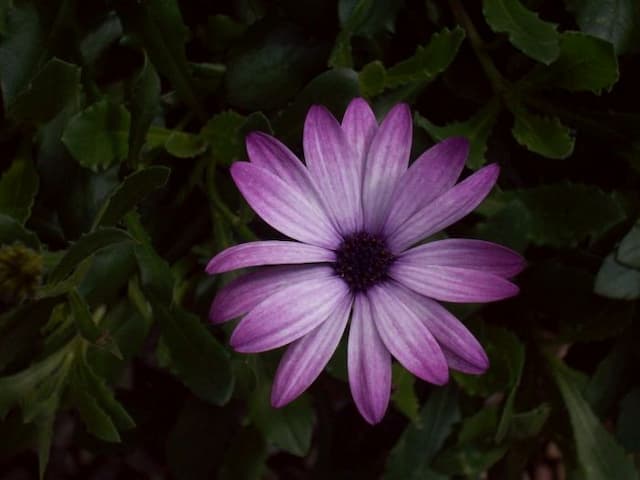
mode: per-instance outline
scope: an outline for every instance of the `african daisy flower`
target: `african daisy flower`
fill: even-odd
[[[244,315],[229,340],[234,350],[253,354],[288,345],[276,373],[270,401],[276,408],[294,400],[317,378],[333,354],[348,324],[348,377],[353,398],[362,416],[373,425],[383,419],[390,397],[392,356],[419,378],[438,385],[448,382],[449,368],[471,374],[482,374],[488,367],[488,358],[479,343],[460,321],[437,302],[489,302],[513,296],[519,289],[508,280],[523,268],[523,260],[517,253],[495,244],[479,240],[449,239],[414,245],[466,216],[486,197],[498,178],[498,165],[487,165],[456,185],[468,152],[468,142],[462,138],[451,138],[434,145],[409,166],[413,122],[407,104],[396,105],[379,126],[366,101],[357,98],[349,104],[341,125],[324,107],[312,106],[305,120],[303,142],[306,166],[282,142],[262,133],[249,134],[246,143],[250,162],[235,162],[231,168],[232,177],[247,202],[264,221],[294,241],[257,241],[230,247],[211,259],[206,268],[209,275],[247,267],[261,267],[236,279],[219,291],[211,306],[210,319],[216,324]]]

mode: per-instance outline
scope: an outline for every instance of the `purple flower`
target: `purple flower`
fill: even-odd
[[[211,305],[210,320],[216,324],[243,315],[229,342],[237,351],[250,353],[266,351],[289,344],[276,373],[271,400],[277,408],[295,399],[316,379],[330,359],[348,325],[348,373],[352,395],[362,416],[373,425],[381,420],[387,408],[391,387],[391,356],[395,357],[405,368],[423,380],[440,385],[448,382],[449,368],[471,374],[482,374],[490,365],[482,347],[465,326],[435,300],[451,302],[489,302],[517,295],[518,287],[508,280],[522,270],[524,261],[517,253],[498,245],[478,240],[448,239],[414,245],[466,216],[485,198],[497,180],[499,169],[496,164],[488,165],[456,185],[470,147],[464,138],[449,138],[426,151],[409,167],[413,123],[408,105],[396,105],[379,126],[367,102],[357,98],[349,104],[341,125],[324,107],[312,106],[305,121],[303,143],[306,165],[278,140],[262,133],[251,133],[246,140],[250,162],[237,162],[230,168],[234,180],[247,202],[270,225],[295,241],[258,241],[231,247],[212,258],[206,269],[209,275],[247,267],[261,267],[231,282],[220,291]]]

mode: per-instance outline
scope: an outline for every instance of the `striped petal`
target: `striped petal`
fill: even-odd
[[[362,225],[361,190],[362,164],[357,155],[347,141],[345,134],[340,125],[330,112],[323,107],[312,106],[307,116],[304,127],[303,145],[306,161],[314,183],[321,194],[324,203],[340,233],[344,235],[358,231]]]
[[[297,266],[265,267],[260,270],[248,273],[238,278],[219,290],[211,305],[209,318],[212,323],[222,323],[247,313],[267,298],[290,285],[309,280],[325,278],[334,274],[332,268],[322,265],[312,265],[310,266]]]
[[[468,303],[497,301],[516,295],[519,291],[517,286],[500,276],[482,271],[455,267],[424,265],[417,264],[400,258],[389,268],[389,276],[401,284],[422,295],[442,301]]]
[[[399,287],[389,281],[388,283],[372,287],[367,293],[371,306],[371,310],[379,334],[390,353],[409,371],[418,377],[428,382],[441,385],[447,382],[449,377],[447,362],[439,345],[424,323],[420,319],[401,299],[397,293]]]
[[[231,170],[232,177],[245,199],[257,214],[270,225],[284,234],[302,242],[329,248],[334,248],[339,245],[340,239],[335,230],[328,221],[323,211],[310,199],[301,194],[300,190],[291,186],[268,170],[247,162],[237,162],[232,165]]]
[[[395,252],[400,252],[417,242],[449,226],[467,215],[475,209],[489,193],[498,178],[499,168],[495,163],[479,170],[415,213],[394,232],[387,232],[389,247]]]
[[[327,278],[309,280],[292,285],[271,296],[258,305],[241,320],[231,336],[230,343],[238,352],[253,353],[274,349],[290,343],[308,333],[324,322],[337,307],[350,293],[345,283],[335,275]]]
[[[469,149],[469,143],[464,137],[452,137],[436,144],[421,155],[403,175],[391,201],[391,209],[387,218],[384,230],[392,232],[402,225],[409,217],[454,186],[463,169]]]
[[[407,169],[410,154],[412,134],[412,121],[409,107],[405,104],[398,104],[387,115],[378,129],[371,142],[365,165],[362,194],[363,198],[364,220],[366,229],[371,232],[378,232],[383,225],[389,211],[391,198],[401,177]]]
[[[517,253],[510,249],[494,243],[479,240],[461,239],[446,239],[421,245],[406,251],[400,256],[403,260],[414,265],[455,267],[474,270],[478,270],[507,278],[513,277],[522,271],[525,265],[524,259]]]
[[[369,424],[376,424],[383,418],[389,402],[391,387],[391,356],[378,333],[376,324],[368,298],[363,294],[358,294],[355,299],[352,318],[350,326],[348,345],[348,366],[349,382],[353,398],[360,413]]]
[[[361,98],[356,98],[350,102],[344,115],[342,123],[342,128],[348,142],[352,147],[362,166],[363,165],[372,140],[378,127],[376,119],[374,114],[367,102]]]
[[[335,260],[335,253],[324,248],[290,241],[257,241],[242,244],[225,249],[210,260],[206,268],[206,273],[213,274],[254,266],[286,264],[301,264],[323,262],[331,262]]]
[[[335,351],[345,329],[350,313],[352,302],[351,296],[341,297],[341,299],[325,321],[312,331],[289,346],[280,363],[275,377],[272,391],[271,402],[274,407],[281,407],[294,400],[312,384],[320,374]]]

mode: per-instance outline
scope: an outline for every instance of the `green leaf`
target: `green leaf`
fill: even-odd
[[[358,76],[359,87],[363,96],[370,98],[382,93],[385,87],[386,79],[386,71],[382,62],[376,60],[365,65],[359,73]]]
[[[185,52],[185,43],[189,32],[183,22],[177,0],[151,0],[143,2],[121,2],[117,4],[118,13],[126,30],[139,38],[145,49],[149,58],[158,71],[170,81],[177,93],[188,106],[202,118],[204,118],[204,112],[191,75]]]
[[[230,110],[214,115],[202,128],[200,135],[207,140],[211,147],[211,152],[215,160],[218,165],[230,165],[234,160],[238,160],[244,151],[244,139],[240,131],[247,121],[245,117],[233,111]]]
[[[633,377],[634,371],[632,355],[635,348],[633,336],[621,335],[620,340],[616,342],[611,350],[599,363],[584,392],[585,397],[596,415],[603,419],[615,405],[625,387]]]
[[[155,148],[162,147],[170,154],[178,158],[193,158],[203,153],[207,149],[207,144],[201,136],[191,133],[152,126],[148,131],[146,139],[146,146],[151,149]]]
[[[499,102],[494,100],[489,102],[466,121],[450,123],[444,126],[437,126],[416,112],[413,117],[416,125],[426,130],[435,141],[439,141],[454,136],[462,136],[468,139],[470,143],[470,150],[466,165],[474,171],[486,163],[485,153],[487,146],[487,141],[495,123],[501,107]]]
[[[485,0],[483,4],[483,11],[486,21],[495,32],[508,34],[510,42],[517,48],[530,57],[545,64],[549,64],[557,59],[560,51],[559,42],[559,35],[556,30],[555,24],[541,20],[537,14],[524,7],[519,0]]]
[[[240,46],[227,65],[227,73],[225,79],[225,87],[228,103],[234,107],[244,110],[265,110],[272,109],[281,105],[291,98],[304,86],[310,75],[317,71],[323,60],[321,47],[312,42],[297,29],[286,27],[271,30],[264,34],[257,32],[252,35],[247,34],[247,41]]]
[[[582,388],[575,371],[571,369],[555,357],[547,356],[548,361],[551,372],[563,398],[572,426],[582,478],[586,480],[603,480],[607,479],[632,480],[639,478],[632,462],[627,458],[624,451],[615,441],[599,420],[593,413],[581,392]]]
[[[87,234],[83,236],[69,248],[55,268],[50,272],[48,280],[52,284],[62,281],[83,261],[101,249],[109,245],[132,240],[131,236],[127,232],[113,228],[103,228]]]
[[[54,58],[49,60],[20,93],[16,95],[8,107],[8,115],[12,117],[19,122],[29,121],[35,123],[43,122],[50,119],[71,102],[77,99],[80,89],[80,77],[81,69],[76,65]]]
[[[14,160],[8,170],[4,172],[0,180],[0,214],[7,215],[14,218],[22,224],[29,218],[36,193],[38,189],[39,181],[35,167],[31,159],[23,156],[18,156]]]
[[[529,234],[531,231],[531,223],[529,210],[519,200],[515,199],[506,204],[486,220],[477,225],[475,232],[479,238],[501,244],[520,252],[524,252],[529,244]]]
[[[140,153],[145,141],[148,130],[154,118],[160,111],[160,99],[161,87],[160,80],[153,66],[145,54],[145,60],[141,70],[134,82],[131,89],[130,100],[131,120],[128,138],[128,154],[129,162],[134,166],[139,159]]]
[[[5,108],[11,104],[33,75],[36,70],[44,48],[44,34],[41,21],[38,14],[37,8],[33,3],[21,2],[17,5],[12,5],[8,12],[6,29],[7,33],[0,45],[0,65],[2,94]]]
[[[613,44],[618,55],[632,51],[637,50],[640,42],[640,9],[636,0],[576,0],[568,3],[575,14],[576,19],[581,31],[585,33],[609,42]]]
[[[201,322],[199,318],[175,306],[168,310],[162,301],[151,294],[149,298],[152,304],[154,314],[160,324],[162,332],[162,340],[167,349],[172,368],[180,380],[197,396],[203,400],[216,405],[222,405],[229,400],[233,387],[233,378],[228,354],[222,346]]]
[[[405,430],[389,455],[384,478],[386,480],[415,480],[427,478],[438,478],[434,476],[429,476],[431,472],[429,468],[430,463],[451,433],[453,426],[460,418],[458,407],[458,395],[456,390],[452,385],[433,389],[425,406],[421,409],[418,421],[410,424]]]
[[[616,257],[619,262],[630,267],[640,268],[640,224],[636,223],[621,241],[616,253]]]
[[[419,415],[419,402],[414,389],[415,377],[405,369],[399,363],[394,363],[392,367],[393,389],[391,400],[396,409],[405,415],[409,419],[414,422],[418,421]]]
[[[627,394],[621,401],[616,433],[617,438],[627,451],[631,451],[635,452],[640,451],[640,388],[636,387]]]
[[[439,32],[434,33],[426,46],[419,46],[413,56],[389,68],[386,73],[386,87],[393,88],[416,82],[430,82],[439,74],[446,70],[455,57],[462,42],[465,37],[465,31],[457,25],[453,30],[445,29]]]
[[[572,247],[585,240],[590,239],[595,240],[626,218],[625,210],[616,196],[604,192],[595,186],[569,183],[546,185],[529,189],[512,191],[506,196],[519,200],[529,212],[529,239],[537,245],[557,247]]]
[[[217,477],[221,480],[260,480],[264,478],[266,466],[265,463],[268,456],[267,446],[261,434],[255,428],[245,427],[238,434],[233,437],[229,448],[225,453],[225,460],[221,468]]]
[[[594,286],[594,291],[599,295],[613,299],[626,300],[635,300],[640,298],[640,270],[620,262],[616,255],[612,253],[607,256],[603,262],[597,274]]]
[[[604,89],[610,89],[616,82],[619,76],[617,59],[612,44],[579,32],[564,32],[561,36],[561,52],[557,60],[547,68],[541,68],[533,72],[526,81],[530,84],[542,88],[557,87],[572,91],[590,91],[598,94]]]
[[[73,117],[66,126],[62,138],[63,142],[73,157],[82,165],[95,171],[106,168],[127,158],[130,121],[130,114],[122,105],[113,103],[105,98],[87,108]]]
[[[95,219],[93,228],[113,226],[127,213],[131,210],[143,199],[155,190],[164,186],[168,179],[171,171],[169,168],[161,166],[153,166],[133,173],[124,179],[122,183],[111,193],[98,214]]]
[[[566,158],[572,154],[574,148],[575,140],[571,135],[569,128],[563,125],[558,118],[552,117],[544,117],[527,112],[524,108],[511,109],[515,116],[515,120],[512,132],[515,139],[522,145],[531,151],[539,154],[548,158],[558,159],[562,159]]]
[[[41,246],[38,237],[32,232],[28,230],[17,220],[13,217],[4,214],[0,214],[0,245],[7,244],[11,244],[15,242],[19,242],[27,246],[36,250],[40,250]]]
[[[268,444],[294,455],[302,457],[306,456],[311,445],[311,439],[315,417],[314,412],[308,397],[304,395],[293,402],[281,408],[275,409],[270,405],[270,395],[271,385],[263,378],[261,384],[249,398],[249,416],[254,424],[264,437]]]
[[[548,419],[551,412],[551,407],[547,404],[543,404],[529,411],[513,414],[506,437],[511,440],[522,440],[531,438],[537,436],[542,430]]]

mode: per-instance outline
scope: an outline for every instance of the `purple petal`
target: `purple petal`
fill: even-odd
[[[411,261],[407,261],[403,258],[399,258],[389,269],[389,275],[398,282],[420,294],[442,301],[468,303],[498,301],[516,295],[519,291],[518,287],[507,280],[495,274],[481,271],[455,267],[421,265]]]
[[[311,385],[320,374],[335,351],[347,324],[352,303],[352,296],[347,296],[342,298],[328,318],[312,331],[292,344],[285,353],[279,365],[274,381],[271,398],[271,402],[274,407],[281,407],[292,401]]]
[[[394,232],[387,232],[389,245],[393,252],[400,252],[418,241],[447,227],[465,216],[475,209],[488,194],[498,178],[499,168],[495,163],[479,170],[415,213]]]
[[[309,280],[292,285],[271,296],[258,305],[241,320],[231,336],[230,343],[238,352],[253,353],[274,349],[290,343],[308,333],[328,318],[331,313],[350,293],[345,283],[336,276],[332,277]]]
[[[440,385],[446,383],[449,379],[447,362],[440,347],[428,329],[415,313],[399,298],[397,291],[400,287],[388,281],[388,283],[372,287],[367,293],[370,302],[372,314],[379,334],[388,350],[405,368],[418,377],[426,381]]]
[[[362,225],[361,192],[362,164],[352,148],[347,142],[345,134],[340,125],[330,112],[323,107],[312,106],[307,116],[304,127],[303,145],[307,164],[314,183],[321,194],[325,204],[341,234],[348,234],[359,230]]]
[[[348,106],[343,118],[342,127],[348,142],[353,148],[361,163],[363,165],[373,137],[378,127],[376,119],[374,114],[367,102],[361,98],[355,98]]]
[[[221,323],[237,317],[248,312],[264,300],[287,286],[310,279],[325,278],[333,275],[333,268],[323,265],[312,265],[308,266],[296,266],[266,267],[260,270],[248,273],[236,279],[218,291],[210,309],[209,318],[212,323]]]
[[[459,239],[446,239],[421,245],[406,251],[399,257],[408,263],[427,266],[448,266],[481,271],[509,278],[514,276],[521,272],[525,265],[524,259],[517,253],[510,249],[494,243],[479,240]]]
[[[324,212],[310,199],[301,194],[299,189],[288,184],[269,171],[248,162],[235,162],[231,168],[231,173],[234,180],[245,199],[257,214],[273,227],[291,238],[310,244],[331,248],[337,247],[340,242],[340,238],[326,218]]]
[[[331,262],[335,260],[335,252],[321,247],[288,241],[257,241],[238,245],[225,249],[210,260],[205,271],[210,274],[220,273],[246,267],[266,265],[291,264],[301,264],[321,262]]]
[[[400,187],[395,190],[391,205],[391,209],[383,230],[392,232],[405,222],[410,216],[453,187],[463,169],[469,149],[469,141],[462,137],[452,137],[436,144],[421,155],[404,174],[399,182]]]
[[[383,225],[389,211],[392,195],[401,177],[407,169],[410,154],[412,134],[412,121],[409,107],[405,104],[398,104],[388,113],[371,142],[365,165],[363,188],[362,194],[363,198],[364,220],[367,230],[371,232],[377,232]]]
[[[348,369],[351,392],[358,409],[367,422],[371,424],[376,424],[383,418],[389,402],[391,386],[391,356],[378,333],[368,298],[362,294],[356,295],[350,327],[348,345]]]
[[[404,288],[399,293],[402,301],[412,309],[424,323],[440,345],[450,368],[469,374],[482,374],[489,368],[489,361],[483,348],[473,335],[460,321],[437,302]]]

